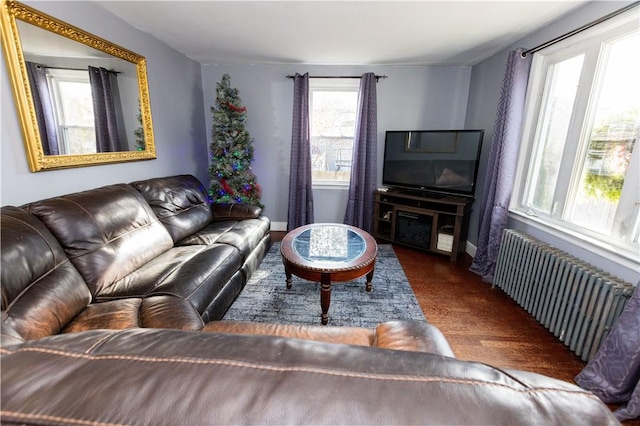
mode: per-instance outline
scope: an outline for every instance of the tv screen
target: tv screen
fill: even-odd
[[[386,131],[382,182],[385,186],[418,190],[427,192],[470,196],[474,195],[479,160],[484,130],[424,130],[420,131]]]

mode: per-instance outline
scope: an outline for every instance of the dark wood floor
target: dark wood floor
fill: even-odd
[[[522,369],[570,381],[578,374],[585,364],[532,317],[503,292],[480,280],[479,276],[469,271],[471,259],[467,254],[453,264],[444,256],[429,254],[401,246],[393,246],[416,295],[427,320],[438,327],[448,339],[457,358],[483,362],[500,367]]]
[[[439,328],[447,338],[457,358],[482,362],[499,367],[526,370],[574,383],[574,378],[586,364],[501,290],[481,281],[477,275],[468,270],[472,259],[466,254],[456,262],[450,262],[447,257],[428,253],[394,244],[394,249],[427,320]],[[284,236],[284,232],[272,232],[273,241],[279,241]],[[630,422],[624,422],[625,426],[640,426],[640,419]]]

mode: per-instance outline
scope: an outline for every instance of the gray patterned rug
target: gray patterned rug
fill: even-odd
[[[391,245],[380,245],[373,280],[373,291],[365,292],[365,277],[353,281],[332,284],[331,301],[329,312],[329,325],[366,327],[371,328],[384,321],[400,319],[426,321],[417,300]],[[280,323],[285,324],[306,324],[319,325],[321,313],[320,302],[320,284],[307,281],[295,276],[292,277],[292,289],[286,290],[284,267],[281,259],[279,243],[274,243],[259,267],[224,317],[225,320],[231,320]]]

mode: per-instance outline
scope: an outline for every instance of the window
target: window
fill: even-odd
[[[359,88],[359,80],[355,79],[323,79],[312,79],[310,83],[310,125],[312,173],[313,186],[348,186],[350,178],[358,92]]]
[[[610,20],[587,31],[536,53],[533,58],[528,91],[521,154],[511,211],[530,217],[532,222],[575,236],[596,246],[604,248],[638,262],[640,215],[640,150],[636,146],[640,131],[640,38],[636,11]]]
[[[96,142],[94,118],[92,95],[88,71],[83,71],[63,69],[47,69],[47,77],[56,117],[58,140],[61,154],[83,154],[96,152]]]

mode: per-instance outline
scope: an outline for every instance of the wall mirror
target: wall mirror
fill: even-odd
[[[156,157],[146,71],[146,61],[144,57],[18,2],[2,0],[1,20],[2,26],[2,42],[23,134],[29,166],[33,171],[152,159]]]

